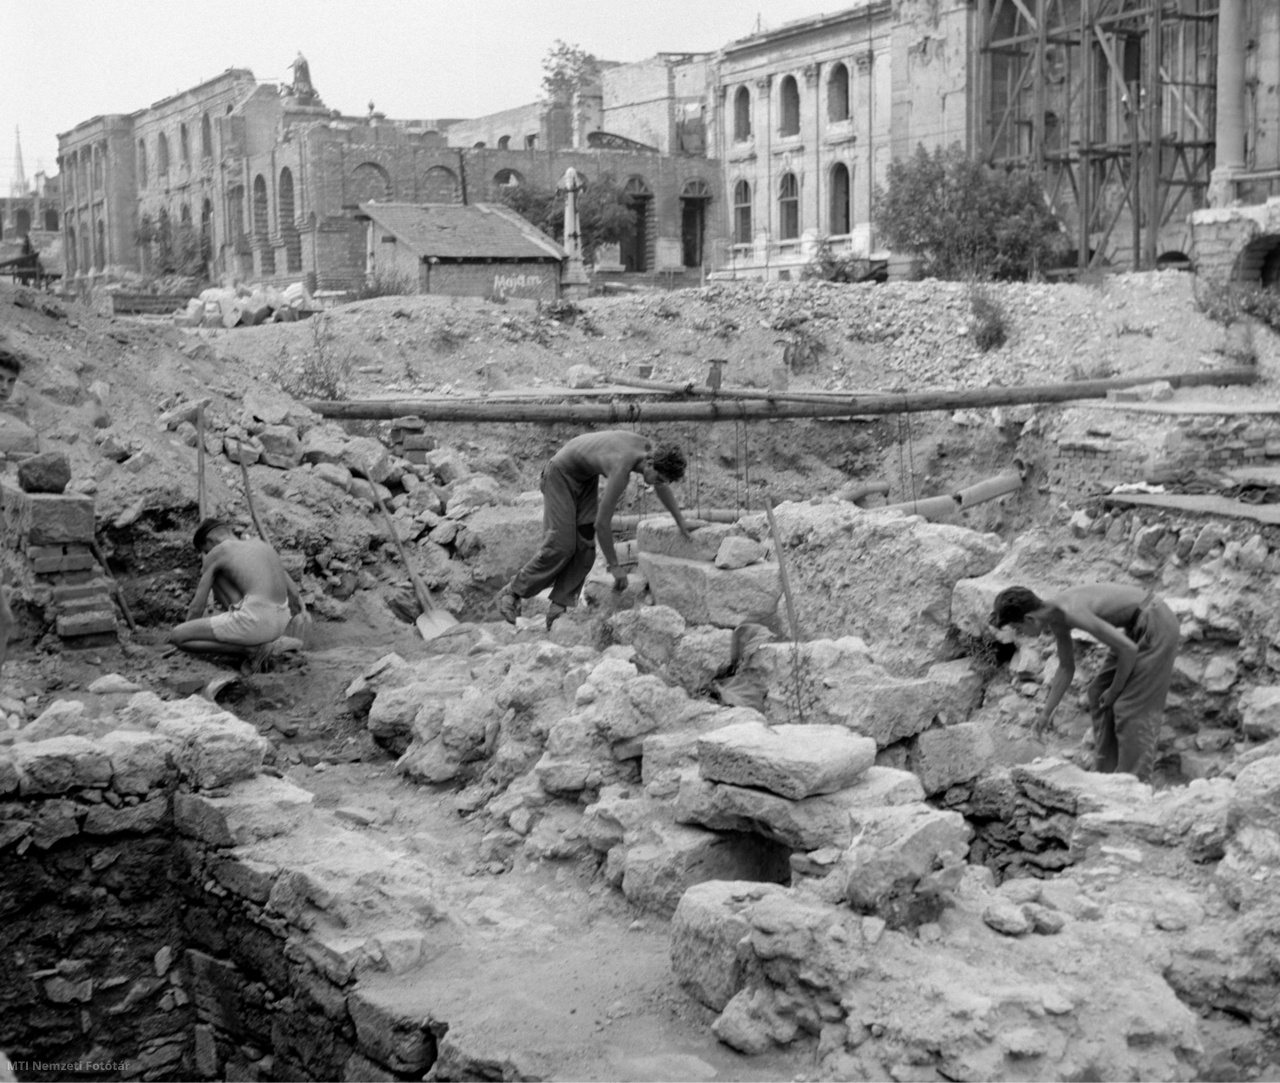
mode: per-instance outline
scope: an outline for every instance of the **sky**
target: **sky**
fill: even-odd
[[[249,68],[260,82],[291,82],[290,65],[299,51],[308,59],[312,82],[330,108],[362,116],[371,102],[390,119],[475,117],[530,103],[541,95],[542,61],[558,39],[605,59],[631,63],[661,52],[710,52],[763,26],[766,30],[799,18],[856,6],[857,0],[339,0],[39,0],[0,0],[4,28],[3,93],[0,97],[0,195],[7,195],[15,172],[16,129],[20,129],[24,174],[57,173],[57,135],[97,115],[133,112],[234,67]]]

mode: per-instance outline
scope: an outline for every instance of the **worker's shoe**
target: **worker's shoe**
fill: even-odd
[[[566,612],[566,607],[557,603],[551,603],[546,614],[546,630],[550,632],[556,620]]]
[[[520,598],[514,594],[509,586],[503,588],[497,599],[498,612],[504,620],[513,625],[515,624],[521,608]]]

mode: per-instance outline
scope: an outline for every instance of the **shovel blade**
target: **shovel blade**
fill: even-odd
[[[457,620],[452,614],[442,610],[432,610],[417,617],[415,624],[424,640],[431,640],[445,633],[458,624]]]

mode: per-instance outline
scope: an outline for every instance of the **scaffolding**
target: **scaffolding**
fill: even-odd
[[[1186,254],[1165,248],[1171,223],[1181,223],[1189,212],[1206,206],[1215,142],[1217,0],[979,0],[980,56],[977,91],[978,144],[987,162],[1032,168],[1042,175],[1048,202],[1073,235],[1077,271],[1109,263],[1150,269]]]

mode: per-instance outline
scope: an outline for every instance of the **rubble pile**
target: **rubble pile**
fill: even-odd
[[[202,290],[198,296],[189,299],[185,309],[174,315],[174,325],[181,328],[210,327],[234,328],[255,326],[269,322],[280,323],[293,322],[310,317],[315,310],[315,303],[301,282],[290,285],[282,290],[273,286],[251,289],[247,287],[213,287]]]

